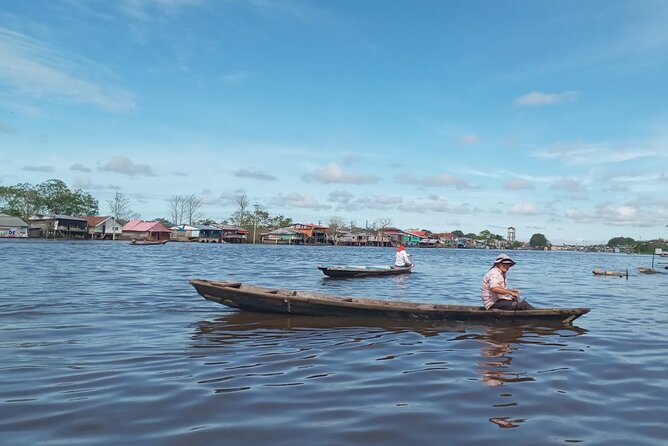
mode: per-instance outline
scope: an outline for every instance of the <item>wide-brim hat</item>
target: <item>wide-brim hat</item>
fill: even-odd
[[[498,255],[494,262],[495,265],[503,263],[512,266],[516,264],[516,262],[511,259],[507,254],[502,254]]]

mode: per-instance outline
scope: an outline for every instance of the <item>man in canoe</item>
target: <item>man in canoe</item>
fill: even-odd
[[[397,247],[394,267],[408,267],[412,266],[412,262],[411,255],[406,252],[404,245],[400,243]]]
[[[520,302],[519,297],[520,293],[518,289],[508,289],[507,286],[506,276],[507,272],[515,263],[507,254],[499,254],[495,260],[493,265],[484,277],[481,288],[482,294],[482,298],[485,309],[524,310],[535,308],[525,301]]]

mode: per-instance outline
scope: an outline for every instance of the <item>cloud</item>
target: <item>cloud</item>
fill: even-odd
[[[74,171],[78,171],[88,173],[92,172],[92,169],[85,166],[82,164],[78,163],[70,166],[70,170]]]
[[[16,133],[15,129],[8,125],[2,122],[0,122],[0,133],[10,134],[14,134]]]
[[[57,99],[69,102],[92,105],[106,111],[117,112],[126,112],[134,109],[135,104],[131,94],[102,80],[90,80],[94,77],[104,78],[105,68],[98,67],[92,62],[63,54],[52,48],[47,44],[0,26],[0,82],[15,88],[18,95],[25,95],[40,99]]]
[[[467,134],[469,135],[464,135],[459,138],[459,143],[463,145],[474,145],[479,143],[480,142],[480,138],[476,135],[472,134]]]
[[[466,203],[451,206],[446,198],[434,195],[429,195],[425,200],[409,200],[398,205],[397,209],[404,212],[415,213],[426,213],[431,212],[457,214],[470,214],[475,211]]]
[[[665,157],[660,150],[654,149],[614,149],[609,147],[605,144],[597,144],[587,143],[580,140],[571,142],[559,143],[547,150],[539,151],[532,154],[535,157],[549,159],[558,159],[569,165],[594,165],[618,163],[630,161],[636,159],[650,157]]]
[[[518,203],[511,208],[508,212],[508,214],[515,215],[524,215],[528,216],[537,215],[541,213],[537,206],[531,203]]]
[[[105,185],[107,186],[92,183],[91,178],[75,178],[72,184],[74,189],[91,190],[112,190],[119,191],[122,189],[118,186],[114,185]]]
[[[277,180],[277,177],[273,175],[267,173],[245,169],[240,170],[233,172],[234,177],[241,178],[245,178],[256,179],[260,180],[273,181]]]
[[[537,106],[550,105],[576,101],[578,94],[574,91],[566,91],[559,93],[545,93],[533,91],[523,96],[515,99],[514,103],[518,106]]]
[[[236,205],[236,201],[238,196],[247,194],[245,190],[241,188],[231,191],[227,191],[222,193],[219,197],[220,202],[224,205],[230,206],[231,205]]]
[[[340,190],[330,192],[328,196],[327,201],[341,203],[346,203],[350,202],[353,198],[352,194],[346,191]]]
[[[56,171],[55,170],[52,166],[40,165],[38,166],[25,166],[21,169],[25,171],[48,173]]]
[[[523,179],[516,179],[514,180],[510,180],[506,181],[504,185],[505,189],[510,190],[523,190],[532,189],[535,187],[531,183]]]
[[[473,186],[464,180],[445,173],[433,176],[428,176],[421,178],[411,175],[399,175],[395,176],[395,180],[403,184],[409,184],[427,187],[452,187],[458,190],[469,189],[473,189]]]
[[[330,205],[321,204],[317,199],[309,196],[305,196],[297,193],[290,193],[286,194],[280,194],[270,199],[269,204],[271,205],[314,210],[324,210],[331,209]]]
[[[336,163],[332,163],[321,169],[317,169],[311,174],[304,175],[303,179],[307,181],[314,181],[327,184],[334,183],[353,184],[362,185],[360,184],[376,183],[378,180],[377,176],[370,175],[358,175],[345,172]]]
[[[582,185],[580,181],[568,178],[563,178],[558,180],[553,181],[550,187],[554,190],[562,190],[571,193],[586,193],[586,188]]]
[[[143,164],[134,164],[127,156],[114,156],[99,170],[122,174],[131,176],[131,177],[144,175],[145,176],[155,176],[150,166]]]
[[[183,9],[191,7],[198,6],[203,3],[203,0],[121,0],[118,4],[121,10],[130,17],[137,20],[151,20],[161,16],[173,17],[179,14]]]
[[[230,73],[225,74],[221,76],[221,80],[225,83],[231,85],[241,85],[255,77],[255,73],[251,71],[238,70]]]

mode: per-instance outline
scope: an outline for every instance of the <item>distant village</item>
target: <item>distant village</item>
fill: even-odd
[[[227,224],[184,224],[168,227],[159,221],[131,220],[123,225],[118,224],[113,216],[89,216],[77,217],[65,215],[34,215],[26,222],[17,217],[0,214],[0,238],[85,239],[96,240],[159,241],[210,243],[250,243],[296,245],[388,246],[394,246],[400,243],[411,247],[432,248],[485,249],[577,250],[619,252],[620,248],[599,246],[554,245],[547,243],[543,246],[535,246],[515,240],[515,228],[509,226],[506,238],[492,235],[486,239],[469,234],[465,235],[458,231],[450,233],[435,233],[422,229],[402,229],[390,226],[377,229],[361,229],[331,228],[318,224],[295,223],[268,231],[254,234],[255,230]]]

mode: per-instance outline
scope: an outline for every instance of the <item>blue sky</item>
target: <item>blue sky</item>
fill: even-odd
[[[233,197],[242,192],[269,211],[302,222],[326,223],[333,215],[361,226],[388,217],[396,227],[477,233],[485,229],[505,236],[507,226],[514,226],[521,241],[540,231],[553,243],[599,243],[619,235],[643,239],[668,237],[668,1],[610,1],[328,1],[210,0],[24,1],[0,0],[0,181],[6,185],[58,178],[97,197],[102,213],[109,213],[107,202],[117,190],[129,196],[132,209],[146,219],[168,216],[166,200],[171,196],[196,194],[204,200],[203,215],[218,221],[229,217],[234,210]]]

